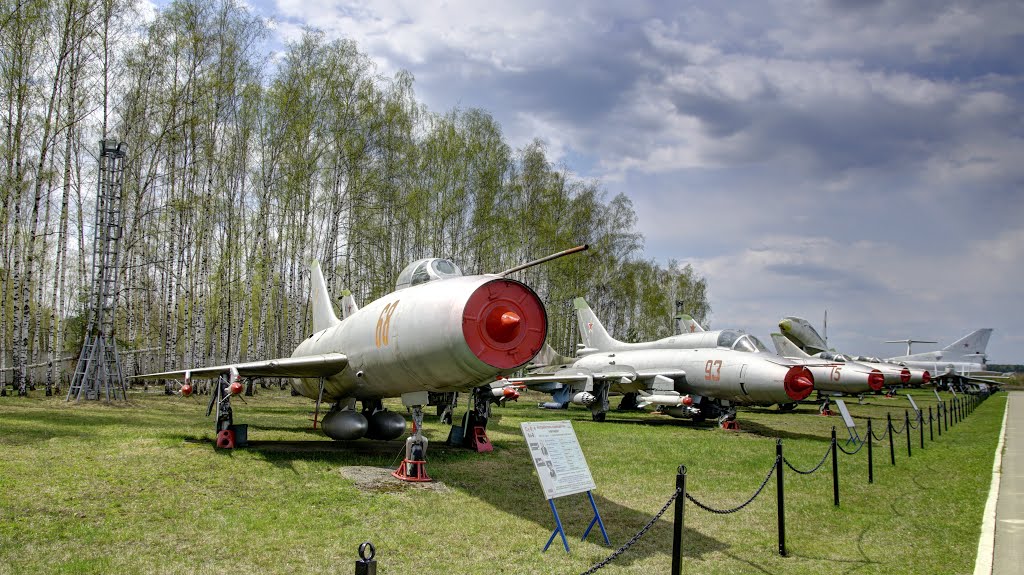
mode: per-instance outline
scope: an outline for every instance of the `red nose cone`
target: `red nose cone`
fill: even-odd
[[[884,385],[884,376],[878,369],[873,369],[868,376],[868,384],[871,390],[878,391],[882,389]]]
[[[693,400],[689,395],[685,395],[682,400],[682,404],[686,406],[690,406],[693,404]]]
[[[923,384],[927,384],[931,381],[931,377],[929,372],[928,371],[924,371],[922,375],[922,382]]]
[[[521,322],[520,316],[513,311],[506,310],[504,311],[500,308],[496,308],[491,311],[487,318],[485,328],[489,336],[494,340],[503,343],[507,343],[515,338],[518,333]]]
[[[526,363],[539,352],[546,338],[547,330],[547,317],[543,304],[533,290],[519,282],[507,279],[495,279],[480,286],[469,297],[465,305],[462,316],[463,335],[469,348],[477,358],[492,367],[500,369],[513,369]]]
[[[503,396],[508,400],[512,400],[514,401],[518,399],[520,395],[519,391],[514,388],[510,387],[505,387],[507,388],[503,388]]]
[[[900,374],[900,380],[904,385],[910,382],[911,376],[909,368],[903,368]]]
[[[239,382],[232,382],[229,387],[229,393],[232,395],[237,395],[243,391],[243,385]]]
[[[193,389],[191,385],[186,383],[181,386],[180,391],[182,395],[187,397],[191,395],[193,391]]]
[[[784,388],[786,393],[792,400],[797,401],[803,400],[810,395],[813,390],[813,376],[808,368],[801,366],[792,366],[786,374],[784,381]]]

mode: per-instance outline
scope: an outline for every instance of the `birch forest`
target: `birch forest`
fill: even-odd
[[[571,353],[577,340],[571,298],[584,295],[613,334],[628,341],[669,335],[677,308],[704,322],[710,312],[704,279],[674,261],[664,266],[643,257],[643,238],[630,199],[606,194],[599,182],[581,178],[551,160],[542,141],[513,149],[488,111],[476,109],[429,110],[416,100],[414,78],[407,72],[385,77],[352,40],[332,40],[311,29],[298,41],[271,51],[268,23],[232,0],[176,0],[147,18],[133,0],[0,0],[0,97],[2,105],[0,164],[0,394],[52,393],[67,385],[81,344],[91,279],[99,140],[110,138],[126,142],[116,337],[126,374],[285,356],[309,333],[309,263],[319,259],[333,297],[349,288],[362,305],[394,289],[396,275],[411,261],[423,257],[449,257],[468,274],[498,271],[587,242],[591,250],[517,273],[545,300],[550,320],[549,342],[562,353]]]

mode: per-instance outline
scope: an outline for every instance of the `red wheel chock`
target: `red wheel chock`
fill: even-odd
[[[821,410],[818,415],[825,416],[833,416],[834,412],[832,410],[826,408],[826,409]]]
[[[235,435],[234,430],[229,429],[219,431],[216,441],[216,447],[224,449],[235,449]]]
[[[728,420],[721,423],[721,428],[727,430],[739,431],[740,427],[736,420]]]
[[[493,452],[493,447],[486,434],[486,429],[482,426],[474,426],[472,430],[471,445],[478,453],[487,452]]]
[[[433,480],[427,475],[425,467],[427,461],[415,461],[404,459],[397,469],[390,474],[403,481],[418,482],[429,482]]]

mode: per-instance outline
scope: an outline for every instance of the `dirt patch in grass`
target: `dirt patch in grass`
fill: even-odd
[[[355,487],[364,492],[389,493],[400,492],[411,489],[415,489],[442,492],[448,492],[449,488],[443,483],[439,481],[421,482],[412,482],[400,480],[391,475],[392,469],[370,466],[346,466],[339,469],[342,476],[355,482]]]

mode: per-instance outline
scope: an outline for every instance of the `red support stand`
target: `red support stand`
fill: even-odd
[[[721,423],[721,428],[727,430],[739,431],[740,429],[739,423],[735,420],[729,420]]]
[[[835,415],[833,411],[827,408],[822,410],[819,413],[819,415],[824,416],[831,416]]]
[[[472,428],[471,447],[475,449],[478,453],[489,452],[493,452],[493,447],[486,434],[486,429],[482,426],[475,426]]]
[[[390,474],[398,479],[405,481],[418,482],[429,482],[433,480],[427,474],[425,467],[427,461],[415,461],[404,459],[398,468]]]

